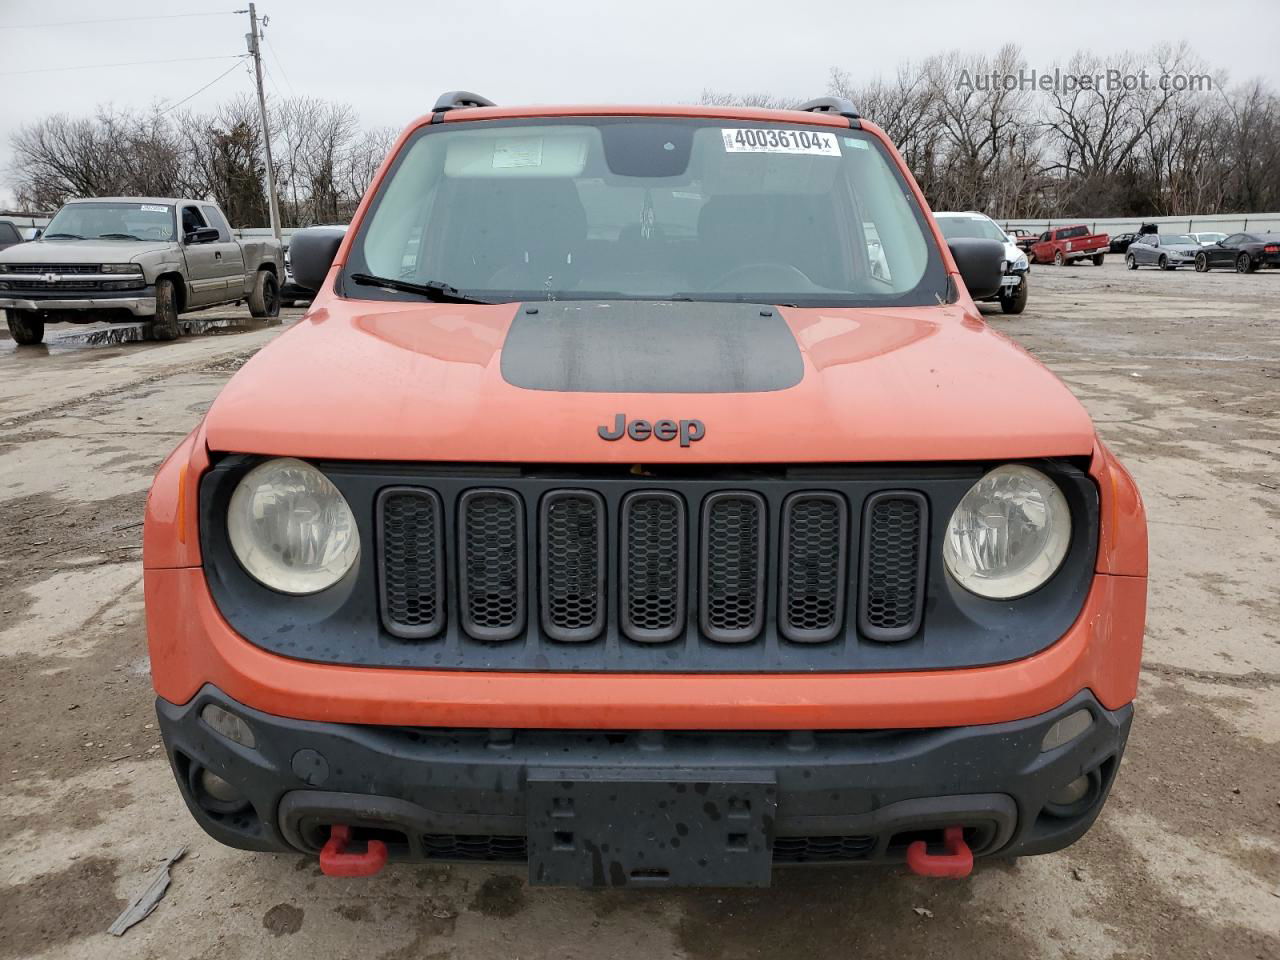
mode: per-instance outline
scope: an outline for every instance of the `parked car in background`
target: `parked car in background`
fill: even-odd
[[[1196,232],[1188,234],[1202,246],[1209,246],[1226,239],[1227,235],[1221,232]]]
[[[1025,308],[1028,299],[1029,283],[1028,273],[1030,268],[1028,257],[1002,229],[988,217],[981,213],[971,212],[935,212],[934,216],[946,240],[969,238],[995,240],[1005,245],[1001,286],[998,292],[982,299],[987,302],[999,302],[1004,313],[1021,314]]]
[[[1237,272],[1248,273],[1264,267],[1280,267],[1280,235],[1260,232],[1241,232],[1229,236],[1209,246],[1200,248],[1195,257],[1195,267],[1198,272],[1206,272],[1214,267],[1234,266]]]
[[[1030,248],[1038,239],[1038,235],[1031,231],[1023,228],[1013,228],[1005,232],[1012,238],[1014,242],[1021,250],[1029,255]]]
[[[1139,235],[1136,233],[1124,233],[1110,237],[1109,252],[1117,254],[1124,254]]]
[[[0,220],[0,251],[24,242],[24,238],[20,230],[16,224],[9,220],[5,219]]]
[[[0,307],[5,309],[9,329],[17,344],[40,344],[47,322],[77,322],[141,318],[149,321],[149,334],[157,340],[174,340],[180,335],[179,316],[182,312],[246,300],[254,317],[277,317],[283,260],[280,244],[272,238],[237,241],[220,209],[211,202],[192,199],[120,197],[72,201],[61,208],[38,239],[0,252]]]
[[[1031,262],[1052,263],[1062,266],[1089,258],[1096,266],[1101,266],[1109,249],[1110,238],[1106,233],[1092,234],[1087,226],[1083,224],[1053,228],[1045,231],[1031,249]]]
[[[1133,241],[1129,246],[1126,253],[1126,266],[1131,270],[1136,270],[1140,266],[1155,266],[1162,270],[1175,269],[1180,266],[1194,264],[1200,247],[1193,237],[1187,234],[1144,234]]]

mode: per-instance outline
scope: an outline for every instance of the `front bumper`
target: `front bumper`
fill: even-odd
[[[249,709],[208,684],[184,706],[157,700],[160,729],[181,790],[194,817],[211,836],[231,846],[258,851],[317,853],[333,823],[352,825],[355,836],[386,840],[392,860],[522,862],[563,841],[566,823],[556,822],[555,842],[540,812],[546,785],[641,784],[716,786],[724,782],[759,784],[777,804],[762,834],[772,844],[772,863],[899,863],[912,839],[937,840],[946,826],[961,826],[976,856],[1050,853],[1079,839],[1096,819],[1111,787],[1132,720],[1132,705],[1109,711],[1086,689],[1046,714],[999,724],[907,730],[751,732],[747,731],[627,731],[614,733],[553,730],[448,729],[327,723],[288,719]],[[642,849],[646,869],[584,873],[576,883],[742,883],[732,869],[712,869],[691,879],[679,848],[632,834],[653,809],[628,809],[625,788],[622,815],[604,825],[580,809],[578,827]],[[212,704],[234,715],[252,730],[253,748],[235,742],[208,726],[201,713]],[[1043,737],[1055,722],[1082,709],[1093,719],[1087,730],[1060,746],[1042,753]],[[1050,796],[1083,775],[1092,786],[1083,804],[1055,814],[1046,810]],[[245,802],[237,811],[201,792],[203,769],[226,781]],[[709,820],[689,825],[706,846],[727,828],[711,810]],[[554,873],[530,879],[558,883]]]
[[[136,316],[154,316],[156,312],[156,298],[152,296],[99,296],[80,298],[56,298],[0,297],[0,308],[34,311],[73,311],[126,310]]]

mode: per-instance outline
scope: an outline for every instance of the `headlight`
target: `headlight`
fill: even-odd
[[[102,264],[100,267],[100,272],[106,274],[140,274],[143,272],[140,265],[133,263],[119,263],[117,264]]]
[[[296,595],[316,593],[337,583],[351,568],[359,556],[359,539],[355,519],[342,494],[320,471],[299,459],[283,458],[269,461],[254,468],[242,479],[232,495],[227,516],[229,539],[238,561],[253,578],[273,590]]]
[[[10,269],[9,265],[5,264],[0,264],[0,273],[9,273]]]
[[[991,470],[968,491],[953,513],[946,531],[943,553],[947,570],[967,590],[990,599],[1009,599],[1024,596],[1041,586],[1056,572],[1065,557],[1070,542],[1071,524],[1069,507],[1059,487],[1041,472],[1028,466],[1010,464]]]
[[[1027,256],[1021,255],[1013,262],[1013,270],[1025,270],[1029,267]]]

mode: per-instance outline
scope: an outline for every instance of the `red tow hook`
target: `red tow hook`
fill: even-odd
[[[344,849],[351,839],[351,827],[336,824],[331,827],[330,837],[320,852],[319,860],[322,873],[331,877],[367,877],[378,873],[387,863],[387,847],[382,841],[374,839],[368,840],[366,852],[348,852]]]
[[[918,875],[934,877],[964,877],[971,873],[973,865],[973,857],[972,852],[964,840],[963,827],[953,826],[944,829],[944,841],[947,853],[941,854],[930,854],[925,840],[916,840],[909,845],[907,853],[907,863],[910,869]]]

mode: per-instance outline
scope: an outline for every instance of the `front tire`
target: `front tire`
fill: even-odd
[[[1169,265],[1168,260],[1166,255],[1160,255],[1158,262],[1158,266],[1160,270],[1165,271],[1169,270]]]
[[[1020,314],[1024,311],[1028,298],[1028,290],[1029,284],[1027,279],[1024,275],[1021,282],[1012,294],[1007,294],[1002,290],[999,296],[999,301],[1002,311],[1006,314]]]
[[[19,345],[37,345],[43,342],[45,327],[44,321],[36,311],[17,310],[11,309],[5,311],[8,329],[15,343]]]
[[[1136,258],[1133,254],[1128,254],[1126,257],[1126,265],[1129,270],[1138,270],[1138,265]]]
[[[248,304],[251,315],[255,318],[274,318],[279,316],[281,302],[278,282],[274,273],[267,270],[259,270],[256,276],[253,289],[248,298]]]
[[[151,336],[158,341],[173,341],[180,337],[181,331],[178,318],[177,294],[172,279],[162,278],[156,283],[156,313],[151,325]]]
[[[1202,273],[1209,272],[1211,266],[1205,253],[1197,253],[1195,260],[1195,270]]]
[[[1104,265],[1105,256],[1103,253],[1099,253],[1092,256],[1092,261],[1095,266],[1100,267]]]
[[[1241,253],[1236,260],[1236,269],[1238,273],[1250,273],[1254,272],[1255,267],[1251,259],[1247,253]]]
[[[1053,261],[1056,266],[1060,267],[1064,266],[1067,262],[1061,250],[1054,253]]]

